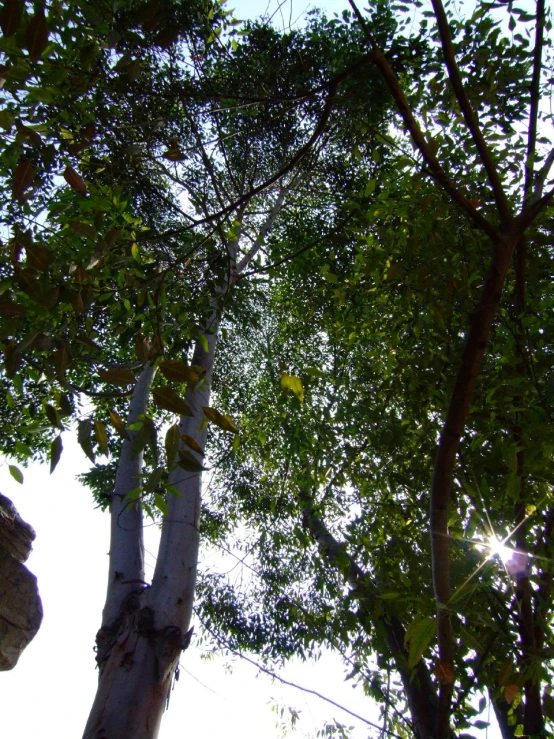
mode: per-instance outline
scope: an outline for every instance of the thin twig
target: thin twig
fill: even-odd
[[[221,636],[217,634],[207,626],[205,622],[199,619],[204,627],[212,636],[217,642],[230,652],[238,657],[254,666],[260,671],[277,680],[283,684],[314,696],[330,704],[369,726],[381,730],[380,726],[363,717],[317,691],[300,685],[286,679],[235,649]],[[387,730],[387,734],[398,739],[404,738],[394,732]]]

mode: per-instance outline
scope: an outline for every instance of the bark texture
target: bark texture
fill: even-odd
[[[11,501],[0,493],[0,670],[10,670],[16,665],[21,654],[36,634],[41,624],[43,613],[36,578],[23,564],[30,554],[35,533],[31,526],[22,520]]]

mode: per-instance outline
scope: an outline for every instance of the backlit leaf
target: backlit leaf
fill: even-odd
[[[408,648],[408,667],[411,669],[417,664],[434,638],[436,633],[436,619],[432,617],[425,617],[417,616],[407,629],[405,640]]]
[[[97,441],[100,449],[105,456],[109,455],[107,430],[105,426],[100,420],[94,419],[94,430]]]
[[[18,467],[14,465],[9,465],[8,467],[10,474],[19,484],[23,484],[24,478],[22,473]]]
[[[210,407],[203,407],[203,412],[208,419],[223,430],[238,434],[238,430],[232,419],[227,415],[222,414],[214,408]]]
[[[520,687],[515,684],[509,684],[504,687],[504,698],[508,704],[512,704],[520,691]]]
[[[290,391],[297,397],[300,402],[303,402],[304,398],[304,390],[302,382],[299,377],[283,373],[281,376],[281,386],[284,391]]]
[[[58,463],[60,459],[63,448],[62,439],[61,434],[54,439],[51,445],[50,454],[50,474],[52,474]]]
[[[179,439],[180,437],[178,424],[175,424],[170,427],[166,433],[165,440],[165,448],[168,468],[171,469],[175,463],[179,446]]]
[[[109,413],[112,424],[119,435],[119,436],[128,441],[130,441],[130,436],[126,428],[122,418],[114,411],[110,411]]]
[[[165,360],[159,365],[160,370],[166,379],[170,381],[183,383],[187,382],[193,385],[199,381],[200,377],[192,368],[181,361],[177,360]]]
[[[95,457],[92,445],[92,422],[90,418],[86,418],[78,421],[78,442],[86,455],[95,464]]]

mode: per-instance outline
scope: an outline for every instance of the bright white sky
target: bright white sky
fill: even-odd
[[[76,476],[90,465],[77,443],[74,433],[64,433],[64,449],[60,463],[50,478],[47,466],[33,466],[24,471],[24,485],[18,485],[9,474],[6,462],[0,466],[0,490],[12,500],[23,518],[33,526],[38,534],[27,566],[37,577],[45,615],[40,631],[12,671],[0,673],[3,736],[19,739],[34,739],[48,735],[69,739],[81,736],[95,691],[97,678],[93,649],[105,595],[109,544],[109,517],[94,508],[90,492],[75,481]],[[357,739],[378,735],[376,731],[316,698],[276,683],[247,663],[220,657],[205,661],[195,640],[183,656],[182,671],[161,726],[160,739],[196,736],[253,739],[271,739],[283,736],[278,715],[270,709],[273,703],[285,708],[285,719],[289,706],[301,713],[295,737],[315,737],[326,721],[336,720],[357,728],[352,735]],[[283,677],[319,692],[378,724],[378,712],[360,690],[343,681],[345,670],[339,658],[328,653],[315,665],[295,663],[280,672]],[[289,25],[315,4],[300,0],[286,0],[274,19],[277,25]],[[266,0],[240,0],[234,3],[237,18],[252,17],[266,10]],[[346,0],[317,1],[329,15],[348,6]],[[147,564],[152,565],[156,548],[154,529],[149,531]],[[488,736],[492,739],[500,734],[491,730]],[[270,13],[278,5],[270,0]]]

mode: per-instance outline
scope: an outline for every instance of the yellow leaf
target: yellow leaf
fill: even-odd
[[[283,373],[281,376],[281,386],[284,391],[290,391],[297,397],[300,402],[303,402],[304,398],[304,390],[302,382],[299,377]]]

